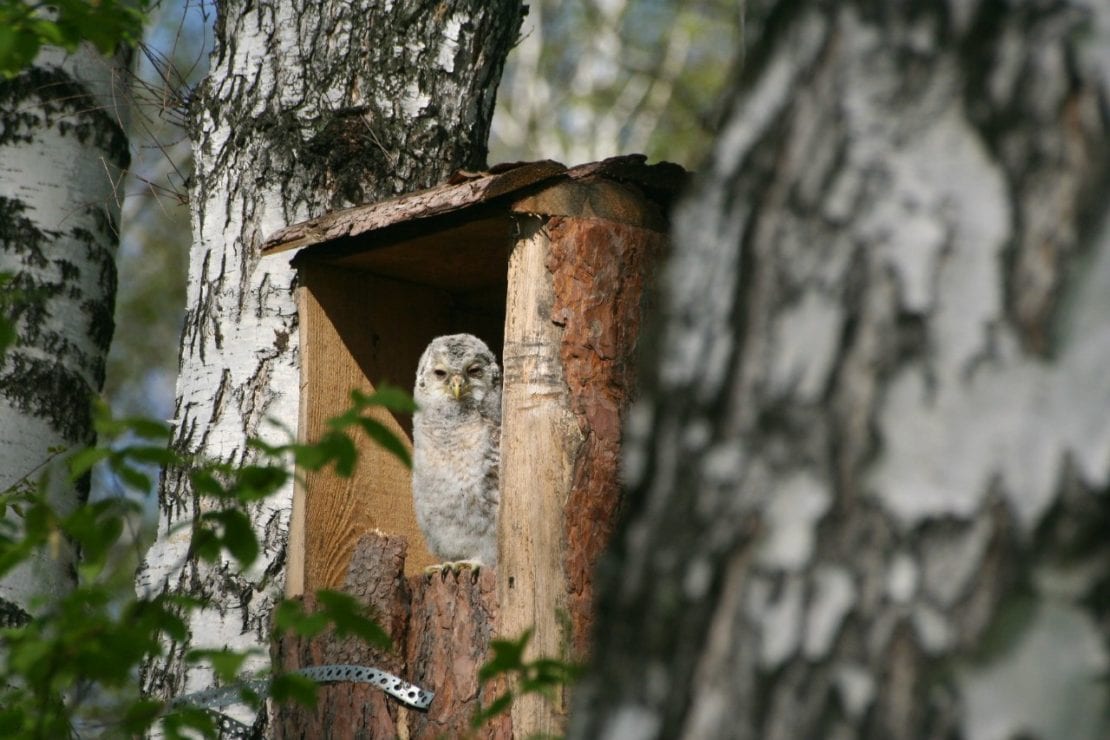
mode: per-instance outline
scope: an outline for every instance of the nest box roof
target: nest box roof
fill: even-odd
[[[644,155],[629,155],[569,168],[554,161],[502,164],[480,174],[459,173],[442,185],[377,203],[351,207],[283,228],[266,239],[261,248],[263,256],[300,248],[292,263],[298,267],[309,260],[373,271],[380,274],[450,288],[479,288],[504,277],[505,251],[516,231],[516,214],[600,218],[665,231],[668,208],[686,180],[687,172],[673,163],[646,164]]]

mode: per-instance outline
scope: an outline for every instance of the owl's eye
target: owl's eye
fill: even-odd
[[[475,378],[481,377],[483,371],[481,366],[474,365],[468,368],[467,372],[470,377]]]
[[[443,379],[447,377],[447,371],[441,368],[436,368],[434,371],[435,376],[438,378]]]

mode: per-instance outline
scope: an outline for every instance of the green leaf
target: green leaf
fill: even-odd
[[[105,572],[107,564],[102,558],[89,558],[80,560],[76,566],[77,576],[77,582],[80,584],[88,584],[97,581]]]
[[[301,601],[293,599],[287,599],[279,603],[274,613],[274,631],[279,634],[288,631],[292,631],[301,637],[313,637],[319,635],[327,628],[329,621],[327,616],[318,612],[306,615]]]
[[[4,316],[0,314],[0,357],[1,359],[8,349],[15,344],[17,336],[14,324]],[[0,61],[3,57],[3,52],[5,29],[0,29]]]
[[[494,656],[479,669],[479,680],[483,682],[503,673],[520,671],[524,669],[523,655],[532,634],[532,629],[527,629],[517,640],[507,639],[500,639],[492,640],[490,647]]]
[[[240,687],[239,694],[240,700],[255,710],[259,710],[263,705],[266,697],[258,692],[249,684],[245,684]]]
[[[188,637],[188,628],[177,609],[199,608],[203,605],[202,601],[189,597],[163,594],[151,599],[137,599],[125,609],[121,619],[126,623],[146,625],[147,629],[153,633],[163,634],[171,640],[180,642]]]
[[[223,649],[193,649],[186,654],[186,661],[193,663],[208,662],[212,667],[215,673],[224,684],[229,684],[239,679],[239,674],[243,664],[248,656],[247,653]]]
[[[86,474],[93,467],[101,461],[107,458],[112,454],[110,450],[102,447],[89,447],[79,451],[68,460],[71,480],[75,480]]]
[[[191,472],[189,477],[193,487],[196,492],[201,495],[219,498],[226,496],[227,492],[222,484],[210,470],[204,469],[199,469]]]
[[[475,713],[471,720],[472,727],[476,729],[490,719],[503,713],[509,709],[514,698],[513,692],[506,692],[496,698],[486,707]]]
[[[16,673],[31,673],[33,668],[45,664],[51,653],[51,645],[44,641],[22,640],[18,642],[9,640],[7,660],[7,668]]]
[[[321,450],[327,455],[328,459],[334,461],[335,470],[341,477],[349,477],[353,474],[358,458],[358,451],[353,441],[345,434],[338,432],[330,432],[318,443]]]
[[[135,445],[122,448],[117,453],[128,459],[138,462],[164,466],[170,465],[179,461],[176,453],[164,446]]]
[[[475,728],[505,710],[517,695],[538,694],[551,698],[556,687],[568,685],[577,677],[581,669],[578,665],[555,659],[542,657],[530,662],[524,662],[524,653],[532,635],[532,630],[528,629],[517,639],[501,639],[491,641],[492,657],[479,668],[479,680],[482,685],[501,674],[515,677],[516,694],[509,691],[495,699],[488,707],[477,712],[471,720]]]
[[[306,445],[294,445],[291,447],[296,465],[306,470],[317,471],[326,465],[332,458],[321,444],[308,444]]]
[[[113,456],[111,465],[110,466],[123,482],[133,489],[142,492],[150,491],[152,485],[151,479],[147,474],[136,468],[124,462],[117,456]]]
[[[26,561],[35,550],[40,543],[34,539],[24,539],[24,540],[6,545],[0,549],[0,576],[3,576]]]
[[[294,628],[295,625],[303,615],[303,607],[299,601],[291,599],[285,599],[278,603],[273,610],[272,617],[275,633],[283,632]]]
[[[122,513],[128,507],[119,505],[125,503],[112,500],[105,500],[77,508],[61,522],[61,528],[69,537],[80,545],[86,562],[99,562],[116,542],[122,534],[124,527]]]
[[[214,534],[217,544],[228,551],[230,555],[238,561],[242,567],[249,567],[258,556],[259,546],[248,516],[245,512],[237,509],[225,509],[206,513],[201,517],[202,521],[216,522],[222,531]],[[212,560],[219,554],[217,550]]]
[[[399,413],[412,413],[416,411],[416,404],[408,393],[398,388],[387,385],[382,385],[371,394],[367,394],[357,389],[351,390],[351,398],[354,405],[361,409],[370,406],[380,406]]]
[[[45,19],[39,19],[31,22],[31,29],[38,37],[42,43],[51,44],[67,48],[71,48],[75,44],[74,33],[66,33],[58,23]]]
[[[411,467],[411,457],[405,445],[398,436],[378,421],[367,417],[361,417],[358,423],[368,436],[394,455],[407,467]]]
[[[217,560],[221,551],[221,536],[210,527],[197,525],[193,533],[191,541],[191,552],[198,558],[206,562],[213,562]]]
[[[169,425],[164,422],[142,417],[128,417],[119,420],[120,424],[136,436],[145,439],[169,440],[173,434]]]
[[[317,590],[316,597],[322,612],[330,619],[335,626],[337,634],[341,636],[353,634],[369,644],[384,649],[390,649],[392,642],[388,635],[378,623],[367,615],[366,607],[354,597],[343,592],[328,590]]]
[[[293,673],[285,673],[275,677],[270,686],[270,695],[276,702],[286,702],[292,700],[303,706],[311,708],[315,707],[317,702],[317,693],[318,683],[304,676]]]
[[[272,445],[256,437],[250,437],[247,441],[248,448],[258,450],[270,457],[280,457],[285,452],[290,449],[290,445]]]
[[[145,440],[160,441],[168,441],[172,435],[170,427],[164,422],[143,417],[125,417],[117,418],[113,417],[107,404],[101,398],[95,398],[93,403],[94,427],[99,437],[111,440],[129,433],[134,437]]]
[[[242,502],[247,502],[261,499],[267,497],[281,488],[289,478],[289,474],[280,468],[269,466],[248,465],[243,467],[237,472],[236,479],[231,488],[231,493]]]
[[[98,438],[102,441],[114,439],[126,431],[126,427],[121,421],[114,418],[106,402],[101,397],[94,397],[91,402],[94,428]]]
[[[132,701],[125,706],[122,722],[122,728],[128,735],[144,735],[157,719],[165,706],[164,702],[141,698]]]
[[[0,19],[0,72],[6,77],[12,77],[24,67],[30,64],[38,52],[41,42],[35,34],[26,28],[7,26]]]
[[[206,737],[218,737],[217,729],[209,712],[192,706],[182,704],[174,706],[163,718],[162,723],[165,736],[174,740],[183,740],[192,736],[182,731],[189,729],[199,732]]]

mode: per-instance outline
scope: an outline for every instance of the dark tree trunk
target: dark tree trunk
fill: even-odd
[[[1108,7],[1104,4],[765,2],[751,18],[752,43],[713,155],[678,216],[642,401],[631,413],[624,461],[629,510],[599,579],[600,603],[592,669],[576,693],[571,738],[897,738],[1106,737],[1108,539],[1110,520],[1110,323],[1110,206]]]

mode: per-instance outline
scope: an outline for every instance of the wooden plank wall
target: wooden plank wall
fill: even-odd
[[[452,298],[444,291],[323,265],[307,265],[302,268],[301,331],[302,404],[300,438],[314,441],[326,430],[327,419],[348,407],[351,388],[372,392],[375,382],[387,382],[411,392],[417,361],[428,341],[448,328]],[[410,543],[405,572],[414,574],[436,561],[427,550],[417,526],[411,498],[411,473],[401,462],[360,434],[360,461],[353,477],[341,478],[328,469],[305,475],[306,487],[295,502],[291,538],[304,546],[290,546],[289,595],[342,586],[353,547],[363,533],[374,530],[403,535]],[[411,417],[378,410],[374,416],[404,438],[411,450]]]

